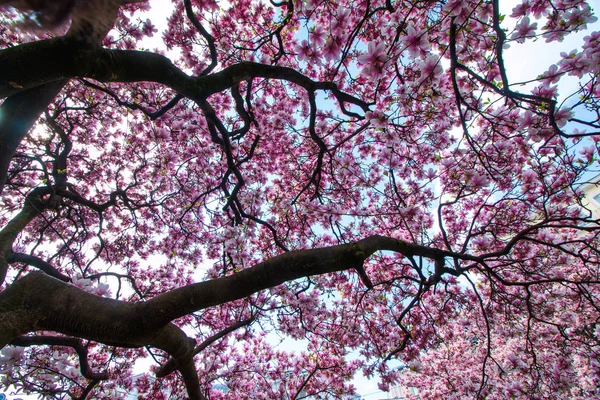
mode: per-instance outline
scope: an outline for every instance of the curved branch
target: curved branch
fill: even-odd
[[[47,192],[47,188],[44,187],[35,189],[26,197],[23,208],[15,217],[10,220],[0,232],[0,284],[2,284],[6,276],[10,255],[12,251],[12,245],[15,240],[21,231],[48,205],[42,200],[41,196]]]
[[[19,253],[10,250],[7,259],[8,263],[21,263],[29,265],[39,269],[49,275],[62,281],[66,282],[70,282],[71,278],[61,273],[49,263],[35,256],[29,254]]]
[[[353,104],[361,108],[364,112],[368,111],[369,104],[340,90],[332,82],[317,82],[291,68],[248,62],[234,64],[216,73],[195,78],[188,76],[164,56],[149,52],[126,50],[109,50],[87,44],[74,35],[27,43],[0,51],[0,98],[8,97],[0,108],[0,194],[3,187],[9,165],[18,145],[43,111],[71,77],[85,77],[104,82],[136,82],[149,81],[164,84],[179,93],[163,110],[176,105],[182,95],[200,103],[211,95],[236,86],[243,81],[259,78],[284,80],[302,87],[309,93],[319,90],[329,91],[336,97],[343,112],[349,116],[358,117],[356,113],[350,111],[345,107],[346,103]],[[163,109],[155,113],[154,117],[162,115]]]
[[[0,349],[19,336],[34,331],[47,330],[121,347],[138,347],[149,345],[164,350],[175,358],[191,398],[203,399],[193,365],[194,341],[170,321],[199,310],[244,298],[259,291],[277,286],[285,282],[308,276],[362,268],[365,260],[377,251],[390,251],[400,253],[407,257],[419,256],[433,259],[436,264],[436,278],[445,273],[456,275],[460,272],[444,267],[444,258],[449,257],[483,263],[485,258],[423,246],[384,236],[376,235],[348,244],[312,249],[291,251],[269,259],[232,275],[186,286],[164,293],[144,302],[127,302],[97,296],[40,272],[30,273],[10,286],[0,293]],[[429,288],[434,282],[425,278],[422,283]]]
[[[3,78],[0,82],[0,97],[5,97],[45,83],[68,78],[85,77],[104,82],[135,82],[148,81],[163,84],[183,95],[195,100],[201,100],[232,87],[241,82],[254,78],[266,78],[283,80],[299,85],[308,91],[323,90],[330,91],[337,99],[344,111],[344,103],[355,104],[367,112],[369,104],[357,98],[339,90],[335,84],[330,82],[317,82],[291,68],[248,62],[240,62],[211,75],[196,77],[190,77],[174,65],[167,57],[150,52],[127,50],[112,50],[83,45],[72,37],[62,37],[29,43],[0,51],[0,74]],[[45,65],[41,70],[38,65]]]
[[[190,0],[184,0],[184,4],[187,16],[191,23],[207,42],[209,48],[211,63],[198,75],[206,75],[210,73],[216,66],[218,62],[215,41],[214,37],[204,28],[194,13],[191,2]]]
[[[131,275],[112,272],[103,272],[97,273],[87,276],[87,279],[97,279],[104,276],[111,276],[115,277],[120,280],[121,279],[127,279],[135,292],[140,298],[144,298],[144,295],[137,285],[134,278]]]
[[[15,93],[4,101],[0,107],[0,193],[2,192],[7,175],[8,168],[17,148],[21,141],[25,136],[51,101],[55,98],[67,81],[65,80],[58,80],[37,87]],[[3,79],[0,85],[4,84]]]
[[[251,324],[256,318],[249,318],[238,322],[224,329],[209,337],[205,340],[199,345],[195,347],[193,354],[196,355],[198,354],[210,345],[230,333],[244,326]],[[176,370],[178,366],[175,358],[172,357],[156,371],[156,377],[160,378],[168,375]]]
[[[189,339],[181,330],[170,323],[173,319],[213,306],[244,298],[252,294],[302,277],[361,268],[365,260],[376,251],[386,250],[401,253],[407,256],[416,255],[437,260],[444,257],[455,257],[466,260],[481,261],[477,257],[430,248],[387,237],[375,235],[352,243],[315,249],[291,251],[272,258],[232,275],[185,286],[165,293],[144,302],[127,302],[97,296],[40,272],[33,272],[11,285],[0,294],[0,349],[18,335],[39,330],[50,330],[107,344],[131,347],[150,345],[163,349],[175,357],[183,356],[189,350],[190,356],[193,350],[185,341]]]
[[[77,396],[77,400],[86,400],[88,396],[91,392],[93,389],[99,382],[98,380],[92,380],[92,382],[91,380],[78,398]]]
[[[159,118],[178,104],[183,97],[182,95],[178,94],[173,97],[168,103],[161,108],[155,111],[151,111],[140,105],[136,103],[132,103],[121,100],[119,96],[115,93],[109,89],[93,83],[87,80],[83,79],[81,81],[83,84],[96,90],[102,91],[104,93],[108,95],[115,100],[115,102],[121,106],[124,106],[132,110],[138,110],[144,113],[149,119],[153,121]]]
[[[108,378],[108,372],[95,373],[91,371],[87,359],[88,351],[87,347],[82,344],[81,340],[73,338],[54,336],[22,336],[12,340],[10,344],[14,346],[27,347],[38,345],[61,346],[72,347],[78,353],[81,373],[86,378],[92,380],[104,380]]]

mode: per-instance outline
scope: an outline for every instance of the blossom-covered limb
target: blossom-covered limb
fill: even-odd
[[[21,336],[16,338],[10,342],[10,345],[24,347],[44,345],[53,346],[64,346],[73,348],[77,352],[79,359],[79,363],[81,372],[84,377],[91,380],[104,380],[108,378],[108,374],[106,371],[97,373],[93,372],[90,367],[88,361],[88,348],[84,346],[81,340],[74,338],[58,336]]]
[[[0,50],[0,75],[4,76],[0,84],[0,97],[6,97],[32,87],[64,78],[86,77],[105,82],[138,82],[149,81],[163,84],[185,96],[194,99],[204,99],[251,78],[262,78],[284,80],[298,85],[310,91],[319,90],[329,91],[337,98],[341,105],[345,103],[354,104],[367,111],[369,104],[353,96],[340,91],[334,83],[314,81],[290,67],[274,66],[251,62],[240,62],[215,73],[195,78],[187,75],[173,64],[167,57],[154,53],[130,50],[112,50],[90,46],[82,46],[74,39],[67,36],[28,43],[11,48]],[[36,66],[44,64],[45,68],[41,70]]]
[[[20,334],[27,333],[38,329],[51,330],[100,342],[137,346],[153,343],[160,348],[169,348],[171,353],[181,353],[187,351],[175,344],[180,342],[176,335],[184,334],[168,323],[188,313],[243,298],[257,292],[297,278],[359,268],[372,253],[385,250],[437,259],[448,255],[468,259],[478,259],[468,255],[459,255],[382,236],[373,236],[354,243],[322,248],[287,252],[229,276],[189,285],[164,293],[145,302],[132,303],[99,297],[40,272],[30,273],[0,294],[0,301],[7,305],[0,310],[7,315],[19,311],[28,313],[21,315],[21,327],[24,323],[28,328],[21,328]],[[51,299],[39,305],[34,299],[39,296]],[[95,310],[104,310],[100,314]]]
[[[203,351],[208,346],[232,332],[242,327],[250,325],[251,323],[255,321],[255,318],[247,318],[236,323],[218,332],[204,340],[204,341],[195,347],[194,351],[194,355],[196,355]],[[163,377],[173,372],[177,369],[177,361],[175,358],[171,357],[156,371],[156,375],[158,378]]]
[[[204,28],[193,11],[191,1],[189,0],[184,0],[186,15],[193,25],[206,41],[208,45],[210,56],[211,63],[202,70],[199,75],[201,76],[209,74],[217,65],[218,61],[214,37]]]

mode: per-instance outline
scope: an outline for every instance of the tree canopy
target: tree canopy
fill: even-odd
[[[270,0],[180,0],[163,3],[163,22],[146,17],[152,5],[142,0],[0,0],[0,184],[0,368],[2,384],[51,399],[118,399],[136,392],[139,398],[242,399],[348,398],[357,392],[351,378],[360,373],[377,380],[382,391],[401,384],[420,398],[588,398],[600,395],[600,222],[580,186],[597,173],[600,132],[600,33],[586,30],[597,19],[586,0],[524,0],[507,13],[497,0]],[[511,71],[520,67],[505,56],[511,47],[534,41],[543,42],[554,60],[528,81],[511,81]],[[555,51],[566,37],[585,30],[584,41],[569,53]],[[560,86],[566,77],[575,77],[578,84]],[[156,36],[159,21],[166,28]]]

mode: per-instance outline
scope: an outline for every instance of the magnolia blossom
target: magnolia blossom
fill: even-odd
[[[326,41],[324,46],[322,50],[323,51],[323,55],[327,61],[334,61],[339,57],[341,49],[341,39],[334,37],[329,37]]]
[[[365,118],[368,119],[375,128],[382,128],[386,126],[387,124],[387,118],[383,112],[377,111],[369,111],[365,113]]]
[[[16,362],[21,359],[24,353],[24,349],[22,347],[8,346],[0,350],[0,363],[11,364]]]
[[[377,43],[371,42],[368,45],[368,51],[360,56],[358,58],[359,63],[363,64],[363,74],[375,79],[381,76],[383,71],[383,68],[387,59],[385,44],[382,42]]]
[[[578,152],[583,155],[586,162],[591,162],[593,159],[597,151],[595,146],[585,146]]]
[[[350,15],[350,9],[349,9],[341,5],[337,9],[337,11],[331,23],[331,31],[333,36],[344,36],[345,34],[344,30],[349,23]]]
[[[425,59],[421,67],[421,76],[426,77],[436,77],[443,73],[443,68],[441,64],[441,60],[437,56],[430,54]]]
[[[526,129],[534,126],[537,121],[538,121],[538,117],[532,112],[528,110],[521,114],[520,114],[517,120],[519,125],[520,130],[521,129]]]
[[[22,358],[24,353],[23,348],[10,346],[8,346],[0,351],[0,374],[5,374],[7,378],[14,370],[15,365],[17,365]]]
[[[542,75],[545,79],[544,80],[548,85],[557,83],[559,81],[561,74],[557,65],[554,64],[549,67],[549,69]]]
[[[541,35],[545,38],[545,42],[549,43],[550,42],[561,42],[564,40],[566,32],[565,32],[561,30],[551,30],[547,32],[545,32]]]
[[[568,120],[572,118],[572,113],[570,109],[566,107],[564,107],[555,112],[554,117],[557,126],[560,128],[564,127],[568,121]]]
[[[358,61],[363,64],[368,65],[380,64],[384,63],[387,58],[385,52],[386,51],[385,44],[382,42],[376,43],[371,41],[368,45],[368,51],[360,56],[358,57]]]
[[[518,43],[523,43],[528,36],[532,36],[537,28],[537,23],[530,23],[529,17],[523,17],[520,22],[515,28],[515,32],[512,34],[511,38],[516,40]]]
[[[148,37],[152,37],[157,31],[157,29],[152,23],[150,20],[151,19],[146,19],[146,21],[144,23],[143,33]]]
[[[317,24],[311,29],[310,30],[310,36],[312,44],[316,47],[320,47],[324,45],[325,41],[326,33],[325,29],[323,25]]]
[[[306,40],[302,40],[301,44],[296,45],[295,50],[297,52],[297,56],[300,61],[309,62],[312,57],[314,53],[308,41]]]
[[[512,18],[517,18],[525,16],[527,14],[531,7],[530,0],[523,0],[523,1],[512,9],[512,14],[509,16]]]
[[[415,57],[426,53],[430,49],[430,45],[427,39],[427,35],[425,31],[421,30],[417,30],[411,21],[406,28],[406,34],[402,40],[405,46],[409,51],[411,56]]]
[[[93,285],[90,279],[84,278],[82,277],[72,278],[72,284],[77,287],[83,290],[87,291],[91,291],[93,286]]]

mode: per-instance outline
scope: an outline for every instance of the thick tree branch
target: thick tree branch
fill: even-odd
[[[2,192],[10,162],[19,144],[48,105],[60,91],[69,80],[56,78],[41,82],[35,78],[39,71],[43,71],[45,67],[40,68],[40,63],[35,54],[36,46],[20,45],[0,51],[0,59],[4,60],[3,56],[6,52],[13,65],[0,65],[0,87],[7,86],[13,89],[5,94],[0,94],[0,98],[10,97],[5,100],[0,108],[0,193]],[[85,42],[86,46],[96,47],[106,35],[113,25],[121,4],[142,2],[148,0],[123,0],[103,3],[101,17],[96,13],[92,13],[93,29],[86,29],[90,24],[90,13],[72,17],[72,23],[71,28],[66,36],[55,40],[80,48]],[[19,75],[26,83],[31,78],[31,84],[20,84],[3,73],[7,70],[24,68],[27,63],[32,63],[27,67],[28,72],[34,71],[30,77]],[[22,3],[18,0],[12,1],[5,0],[1,4]],[[65,18],[69,16],[74,7],[67,7]],[[29,58],[21,59],[22,51],[28,54]],[[39,3],[52,7],[52,1]],[[46,53],[46,57],[52,57],[52,53]],[[72,1],[62,3],[74,5]],[[79,2],[85,6],[85,2]]]
[[[4,282],[11,253],[12,253],[12,245],[14,241],[27,224],[33,220],[47,206],[41,197],[46,188],[40,188],[33,191],[27,196],[23,209],[14,217],[10,220],[0,232],[0,285]]]
[[[92,382],[91,380],[78,398],[77,396],[77,400],[85,400],[94,388],[99,382],[98,380],[92,380]]]
[[[75,35],[28,43],[0,51],[0,98],[9,96],[0,107],[0,179],[0,194],[5,181],[8,167],[17,147],[43,111],[70,78],[85,77],[105,82],[136,82],[149,81],[164,84],[182,95],[201,103],[211,95],[236,86],[241,82],[257,78],[264,78],[284,80],[300,86],[312,94],[317,90],[329,91],[336,97],[342,110],[349,115],[358,116],[345,107],[345,103],[354,104],[367,111],[369,104],[340,90],[332,82],[316,82],[291,68],[247,62],[238,63],[208,76],[190,77],[179,69],[166,57],[150,52],[123,50],[110,50],[91,45]]]
[[[196,16],[193,10],[192,5],[190,0],[184,0],[184,4],[187,16],[191,23],[207,42],[210,54],[211,63],[198,75],[206,75],[209,73],[217,66],[218,60],[214,37],[204,28]]]
[[[6,179],[8,168],[18,146],[27,133],[50,103],[60,91],[67,81],[65,80],[59,80],[16,93],[5,100],[0,107],[0,192],[1,194]]]
[[[480,260],[476,257],[421,246],[382,236],[373,236],[353,243],[315,249],[290,251],[229,276],[189,285],[163,294],[144,302],[131,303],[97,296],[40,272],[33,272],[13,284],[0,294],[0,349],[17,336],[38,330],[48,330],[122,347],[135,347],[149,344],[162,349],[177,358],[192,354],[193,348],[182,344],[188,339],[183,332],[170,323],[174,319],[212,306],[233,301],[298,278],[360,268],[368,257],[377,251],[387,250],[401,253],[408,256],[416,255],[437,260],[444,257],[455,257],[467,260]]]
[[[308,91],[323,90],[330,91],[342,105],[348,103],[357,105],[367,112],[368,104],[360,99],[340,91],[334,83],[314,81],[291,68],[248,62],[243,62],[232,65],[216,73],[195,78],[187,75],[179,69],[167,58],[161,55],[149,52],[126,50],[112,50],[82,45],[80,41],[70,37],[63,37],[29,43],[0,51],[0,74],[3,78],[0,82],[0,97],[5,97],[45,83],[67,78],[85,77],[104,82],[139,82],[146,81],[164,84],[181,94],[192,99],[204,99],[213,94],[221,92],[251,78],[264,78],[284,80],[299,85]]]

